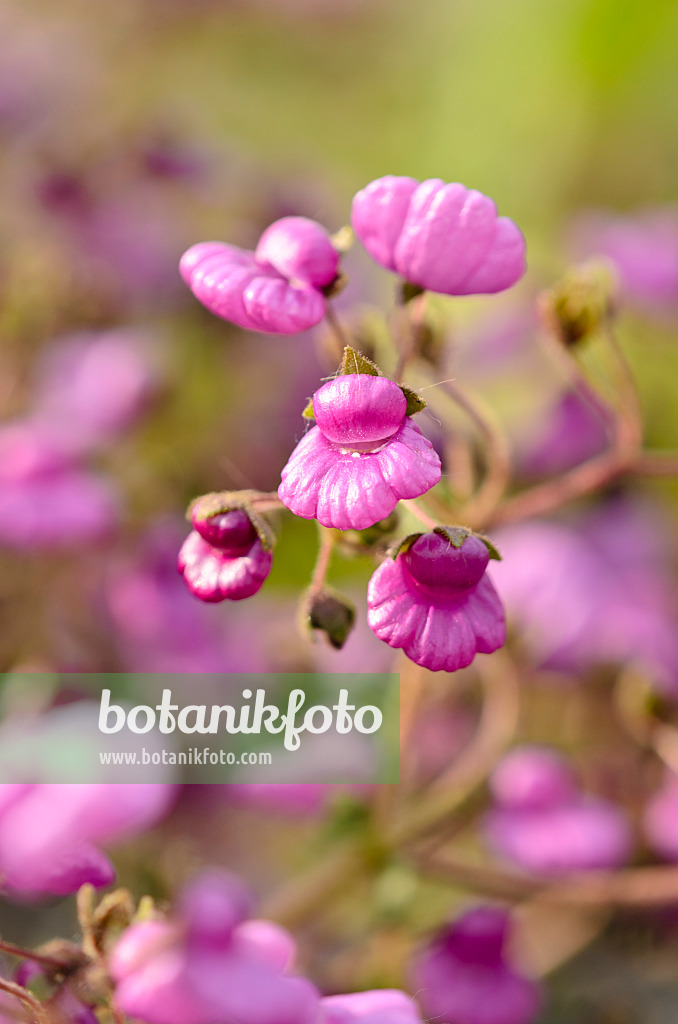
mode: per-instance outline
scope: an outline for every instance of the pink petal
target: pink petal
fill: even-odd
[[[415,179],[406,177],[385,176],[370,183],[354,197],[351,218],[354,231],[370,255],[379,263],[392,271],[396,270],[394,252],[406,218],[411,198],[419,184]]]

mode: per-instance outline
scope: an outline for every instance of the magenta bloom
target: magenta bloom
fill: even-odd
[[[463,295],[499,292],[514,285],[525,273],[525,243],[522,234],[510,218],[498,217],[494,202],[482,194],[457,183],[447,184],[437,178],[420,182],[408,177],[385,176],[370,183],[354,197],[352,209],[352,223],[356,234],[372,257],[380,264],[421,288],[450,295]]]
[[[35,418],[3,424],[0,428],[0,544],[20,550],[52,548],[91,543],[107,538],[117,524],[119,513],[119,501],[111,482],[101,476],[80,468],[62,438],[56,437],[46,424]]]
[[[183,278],[199,301],[216,315],[248,330],[277,334],[294,334],[318,324],[325,315],[326,302],[323,290],[337,278],[339,255],[327,233],[319,224],[302,217],[285,217],[271,225],[262,235],[255,252],[218,242],[199,243],[190,248],[181,259],[180,270]]]
[[[442,670],[452,672],[469,665],[477,653],[491,653],[505,643],[505,621],[502,603],[486,571],[489,555],[485,542],[470,534],[458,548],[439,533],[422,534],[407,550],[385,560],[373,575],[368,586],[368,623],[377,636],[392,647],[402,649],[411,660],[433,671]]]
[[[497,767],[490,783],[496,804],[486,817],[485,830],[490,843],[500,854],[527,871],[544,876],[552,876],[581,870],[619,867],[627,860],[631,850],[631,835],[628,822],[622,811],[607,801],[581,794],[567,762],[561,755],[543,748],[523,747],[510,752]]]
[[[669,206],[643,210],[631,216],[614,216],[600,210],[583,214],[573,231],[575,249],[583,256],[594,254],[604,256],[612,261],[619,275],[622,290],[631,298],[646,307],[661,310],[675,308],[678,304],[678,208]]]
[[[78,332],[55,341],[44,350],[39,367],[36,398],[39,420],[58,437],[62,437],[76,450],[84,451],[115,436],[130,425],[142,412],[155,384],[155,374],[149,358],[148,339],[133,330],[118,329],[98,332]]]
[[[506,956],[505,947],[509,925],[508,913],[495,906],[479,906],[465,913],[440,934],[416,958],[413,969],[413,985],[426,1018],[444,1024],[529,1024],[537,1017],[542,1001],[539,985],[513,968]]]
[[[670,774],[662,787],[650,800],[645,811],[644,820],[644,828],[649,844],[656,853],[669,862],[678,863],[678,776]]]
[[[107,885],[115,878],[115,871],[109,859],[99,848],[100,843],[107,844],[140,832],[154,824],[166,813],[175,793],[174,786],[161,784],[1,784],[0,789],[0,878],[12,891],[32,895],[42,894],[65,895],[76,891],[83,884],[88,882],[98,887]]]
[[[323,1024],[421,1024],[421,1016],[414,1001],[401,990],[383,989],[326,997],[321,1000],[322,1016]]]
[[[194,511],[193,518],[194,529],[183,544],[178,557],[178,568],[192,594],[205,602],[219,602],[225,600],[240,600],[256,594],[271,571],[272,553],[266,549],[245,512],[233,510],[201,520]]]
[[[314,1024],[319,1015],[319,997],[311,982],[285,974],[295,952],[294,940],[283,929],[267,921],[247,920],[250,896],[237,879],[217,870],[203,873],[184,890],[175,920],[148,920],[128,928],[113,951],[110,967],[116,985],[115,1002],[123,1013],[151,1024]]]
[[[313,397],[313,410],[317,425],[309,431],[297,446],[284,469],[278,493],[283,504],[298,516],[309,519],[316,518],[323,526],[341,529],[364,529],[387,517],[401,499],[417,497],[432,488],[441,479],[441,462],[431,443],[406,414],[407,401],[400,387],[389,379],[365,374],[349,374],[340,376],[322,386]]]

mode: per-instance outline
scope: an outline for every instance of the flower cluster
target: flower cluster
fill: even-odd
[[[441,457],[412,417],[427,407],[420,395],[382,373],[372,361],[347,345],[337,374],[314,393],[304,414],[316,422],[295,447],[281,474],[278,501],[296,515],[337,531],[366,531],[387,521],[402,500],[421,498],[441,482]],[[352,227],[371,257],[403,278],[403,296],[415,297],[429,290],[450,295],[490,294],[513,286],[525,272],[525,240],[511,220],[498,216],[493,200],[459,184],[389,177],[372,182],[353,199]],[[377,636],[428,669],[454,671],[470,664],[477,653],[491,653],[504,643],[505,629],[501,602],[485,570],[490,553],[482,540],[456,528],[459,544],[445,533],[410,539],[379,567],[370,584],[368,623]],[[197,298],[214,314],[252,331],[291,334],[316,326],[325,315],[329,298],[341,283],[340,246],[319,224],[301,217],[284,217],[266,229],[253,252],[215,241],[193,246],[181,259],[181,273]],[[212,508],[209,517],[199,502],[190,513],[194,529],[181,550],[178,567],[192,593],[204,600],[240,599],[256,593],[269,571],[270,553],[252,524],[254,505],[243,497],[237,505]]]

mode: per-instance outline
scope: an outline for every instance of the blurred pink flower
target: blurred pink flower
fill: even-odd
[[[573,773],[564,757],[545,748],[524,746],[514,749],[499,762],[489,783],[495,803],[485,818],[484,827],[487,838],[496,851],[526,871],[545,876],[553,876],[583,870],[619,867],[627,861],[632,847],[630,826],[623,812],[610,802],[579,793]]]
[[[174,787],[168,785],[86,784],[1,784],[0,789],[0,875],[10,891],[31,896],[69,894],[88,882],[96,886],[107,886],[116,875],[109,858],[98,848],[149,828],[165,815],[174,796]]]
[[[409,282],[424,289],[451,295],[463,295],[499,292],[514,285],[525,273],[525,243],[522,234],[510,219],[498,216],[494,202],[482,194],[457,183],[447,184],[437,178],[420,182],[408,177],[385,176],[370,183],[354,197],[352,211],[352,224],[357,236],[374,259]]]
[[[505,948],[510,923],[509,912],[495,906],[478,906],[464,913],[439,934],[416,957],[412,971],[413,984],[426,1019],[444,1024],[531,1024],[541,1008],[542,998],[538,984],[525,976],[512,966]]]
[[[319,224],[302,217],[285,217],[271,225],[262,235],[255,252],[218,242],[200,243],[191,247],[182,257],[180,267],[182,276],[198,300],[213,313],[246,329],[263,333],[294,334],[319,324],[325,314],[326,303],[323,291],[337,277],[339,256],[326,231]]]
[[[175,918],[166,920],[151,919],[129,927],[112,952],[110,970],[116,984],[115,1003],[121,1011],[148,1024],[313,1024],[319,1017],[319,996],[309,981],[286,973],[295,953],[295,944],[290,934],[271,922],[247,919],[251,897],[236,878],[214,869],[197,876],[182,892]]]
[[[575,254],[582,257],[594,255],[605,256],[613,262],[619,276],[622,289],[629,297],[646,307],[660,311],[678,308],[678,207],[667,206],[637,211],[627,216],[615,215],[602,211],[593,211],[581,215],[572,228],[572,241]]]

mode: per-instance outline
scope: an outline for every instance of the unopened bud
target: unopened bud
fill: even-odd
[[[618,288],[618,282],[613,266],[605,260],[592,260],[571,269],[550,289],[542,293],[539,299],[539,311],[548,328],[555,332],[565,345],[573,345],[585,338],[595,334],[612,319],[615,311]]]

